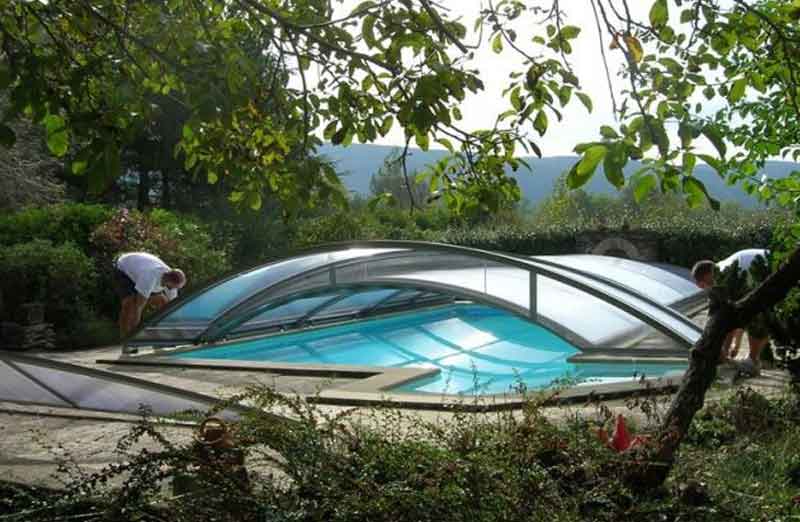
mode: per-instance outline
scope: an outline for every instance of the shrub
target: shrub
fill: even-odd
[[[69,241],[79,246],[85,253],[89,248],[89,238],[94,229],[109,218],[112,213],[111,208],[101,205],[94,205],[75,203],[67,203],[40,207],[32,207],[10,214],[0,216],[0,244],[7,245],[12,245],[29,241],[33,239],[43,239],[51,241],[55,244],[59,244]]]
[[[46,240],[35,239],[29,242],[17,244],[0,250],[0,290],[2,290],[6,318],[22,322],[25,320],[23,304],[31,302],[41,302],[45,304],[45,319],[59,328],[66,328],[79,322],[85,316],[88,304],[86,298],[94,287],[96,282],[96,274],[92,262],[77,246],[70,242],[58,245]]]

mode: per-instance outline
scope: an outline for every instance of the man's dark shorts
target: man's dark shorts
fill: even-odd
[[[115,267],[112,276],[112,283],[115,293],[122,299],[136,294],[135,283],[127,274]]]

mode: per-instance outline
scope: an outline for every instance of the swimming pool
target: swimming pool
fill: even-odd
[[[572,363],[567,359],[581,352],[577,348],[545,328],[500,309],[474,304],[455,304],[450,306],[277,335],[189,351],[173,355],[182,359],[208,359],[314,365],[349,365],[394,368],[432,368],[440,370],[437,374],[406,383],[393,390],[401,392],[445,394],[496,394],[516,391],[521,388],[540,389],[564,381],[570,384],[591,384],[628,381],[642,376],[657,377],[683,371],[686,366],[678,364],[596,363]]]

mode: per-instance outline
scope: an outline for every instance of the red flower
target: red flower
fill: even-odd
[[[608,432],[602,428],[598,430],[597,434],[599,439],[607,446],[611,449],[619,453],[647,444],[648,440],[647,436],[632,436],[628,430],[623,416],[620,413],[617,418],[616,425],[613,437],[609,440]]]

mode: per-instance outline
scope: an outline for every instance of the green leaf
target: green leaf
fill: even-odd
[[[531,149],[539,158],[542,158],[542,152],[539,146],[534,142],[529,140],[528,143]]]
[[[338,126],[338,121],[331,121],[325,128],[323,132],[323,136],[325,140],[331,140],[333,136],[336,132],[337,124]]]
[[[753,87],[760,92],[763,93],[765,92],[767,87],[764,80],[763,76],[757,72],[753,72],[750,76],[750,82]]]
[[[697,154],[697,157],[702,160],[707,164],[712,167],[717,174],[724,179],[723,169],[723,165],[720,161],[709,155],[703,154]]]
[[[46,140],[48,148],[56,157],[61,157],[67,152],[69,145],[69,137],[64,120],[59,116],[54,114],[50,114],[45,117],[44,122],[46,130]]]
[[[347,136],[348,132],[348,127],[342,127],[332,135],[331,139],[331,143],[335,145],[343,144]]]
[[[520,97],[520,87],[518,86],[511,91],[510,100],[512,105],[514,109],[518,111],[522,109],[522,101]]]
[[[537,115],[533,123],[534,127],[540,135],[540,137],[544,135],[547,129],[548,125],[548,120],[547,116],[544,111],[545,110],[540,110]]]
[[[445,138],[439,138],[435,141],[445,147],[449,152],[453,153],[454,151],[454,147],[452,143],[449,139]]]
[[[618,133],[611,127],[607,125],[603,125],[600,129],[601,137],[608,139],[618,139],[619,137]]]
[[[624,143],[617,143],[610,147],[608,152],[604,158],[603,168],[606,179],[614,185],[616,189],[621,189],[625,183],[625,178],[623,169],[627,161],[627,157],[625,153],[625,147]]]
[[[656,0],[653,4],[650,10],[649,15],[650,22],[653,27],[659,27],[665,25],[668,20],[668,8],[666,0]]]
[[[393,125],[394,121],[394,117],[389,114],[383,121],[379,130],[381,136],[386,136],[391,129]]]
[[[417,144],[423,151],[427,151],[429,148],[430,141],[427,133],[423,133],[417,132],[415,135],[415,140]]]
[[[89,165],[92,155],[93,151],[92,147],[88,146],[79,151],[75,156],[72,161],[71,166],[71,172],[75,175],[82,175],[86,170]]]
[[[725,157],[727,148],[723,138],[720,132],[715,126],[711,125],[706,125],[701,131],[704,136],[708,139],[717,150],[721,158]]]
[[[578,164],[576,171],[578,175],[582,177],[585,176],[591,177],[600,162],[605,156],[608,150],[606,146],[602,145],[596,145],[587,149],[584,153],[582,158]]]
[[[207,180],[209,184],[216,184],[218,180],[218,175],[213,171],[208,170],[207,175]]]
[[[501,53],[503,49],[502,34],[498,33],[495,37],[492,42],[492,50],[496,53]]]
[[[597,166],[606,154],[606,147],[601,145],[595,145],[587,149],[584,153],[582,159],[573,166],[568,173],[566,182],[569,189],[576,189],[586,184],[591,178]]]
[[[182,128],[182,135],[184,140],[188,142],[190,142],[193,140],[194,136],[193,130],[191,128],[188,124],[184,124]]]
[[[697,207],[707,200],[714,210],[720,210],[720,202],[710,196],[704,184],[696,178],[689,176],[685,176],[682,181],[682,187],[684,192],[687,196],[687,201],[691,207]]]
[[[644,53],[641,44],[637,38],[631,35],[625,35],[623,38],[627,46],[632,59],[636,63],[641,63]]]
[[[253,191],[247,193],[246,198],[246,205],[251,209],[255,211],[259,210],[262,205],[262,196],[257,192]]]
[[[637,203],[641,203],[658,183],[656,179],[653,175],[638,176],[633,180],[634,186],[633,188],[634,198]]]
[[[369,15],[364,18],[362,26],[362,36],[364,40],[368,47],[377,47],[378,43],[375,37],[374,30],[374,26],[377,19],[375,15]]]
[[[728,99],[731,103],[735,103],[738,101],[744,96],[747,84],[746,78],[740,78],[735,81],[728,94]]]
[[[682,165],[683,169],[682,169],[685,174],[691,174],[695,167],[697,159],[695,155],[689,152],[684,152],[682,160]]]
[[[562,27],[562,28],[559,34],[560,37],[566,40],[573,39],[579,35],[581,31],[580,27],[569,25]]]
[[[593,105],[590,97],[587,95],[581,92],[576,92],[575,94],[586,108],[589,113],[591,113],[593,109]]]
[[[572,87],[566,85],[562,85],[558,91],[558,96],[561,107],[566,106],[570,99],[572,94]]]
[[[0,124],[0,142],[4,147],[9,148],[13,147],[16,141],[16,136],[13,130],[8,126],[4,124]]]

